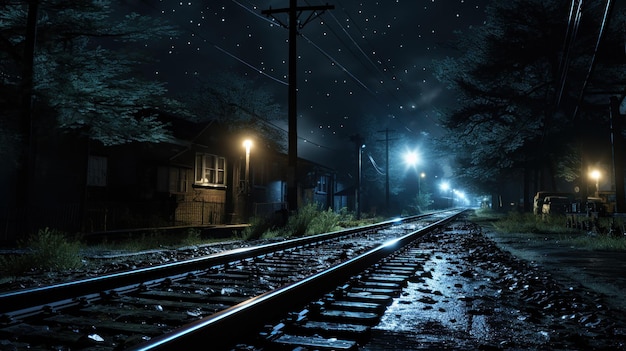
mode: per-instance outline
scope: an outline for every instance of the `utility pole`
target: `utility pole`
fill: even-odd
[[[357,153],[357,177],[355,191],[355,206],[357,220],[361,218],[361,190],[362,168],[362,150],[365,146],[363,137],[359,134],[357,134],[350,137],[350,140],[355,143],[355,149]]]
[[[613,167],[616,196],[616,201],[614,213],[622,213],[626,212],[626,200],[624,180],[624,164],[623,160],[624,154],[623,149],[624,141],[621,133],[623,125],[624,116],[620,114],[619,109],[620,102],[617,97],[613,96],[610,100],[611,142],[613,163]]]
[[[385,141],[386,145],[386,169],[385,173],[386,179],[385,187],[386,193],[386,211],[389,211],[389,196],[390,192],[389,185],[389,141],[392,140],[396,140],[394,139],[389,139],[389,132],[394,130],[389,130],[387,127],[385,130],[379,131],[377,132],[384,132],[385,134],[385,139],[383,140],[376,140],[379,141]]]
[[[289,30],[288,79],[288,164],[287,187],[287,202],[290,210],[298,210],[297,195],[297,124],[297,61],[297,57],[296,42],[298,31],[311,21],[321,15],[326,10],[335,8],[331,5],[321,6],[305,6],[299,7],[296,0],[289,0],[289,7],[287,8],[262,10],[262,15],[271,16],[282,26]],[[275,13],[288,13],[288,21],[286,25],[273,16]],[[312,11],[305,21],[299,22],[299,16],[305,11]]]

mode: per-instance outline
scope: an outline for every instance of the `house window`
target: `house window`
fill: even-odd
[[[328,191],[328,185],[329,183],[328,178],[330,177],[326,176],[320,176],[317,183],[316,189],[316,193],[327,193]]]
[[[170,192],[174,193],[178,192],[179,193],[183,193],[187,192],[188,188],[188,181],[191,176],[190,174],[191,170],[189,169],[180,168],[172,167],[170,170],[169,183]]]
[[[191,180],[193,170],[179,167],[159,167],[157,175],[157,190],[161,192],[178,193],[185,193],[189,190],[188,186]]]
[[[211,185],[226,186],[226,163],[225,158],[210,154],[199,153],[196,155],[195,174],[195,184],[200,185]]]

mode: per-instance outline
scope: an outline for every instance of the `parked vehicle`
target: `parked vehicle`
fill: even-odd
[[[541,191],[536,193],[534,197],[533,206],[533,213],[538,215],[543,213],[543,207],[546,197],[555,196],[564,197],[568,198],[571,203],[574,198],[574,193],[559,192],[545,191]]]
[[[572,200],[568,197],[564,196],[548,196],[544,198],[542,208],[542,214],[548,215],[555,214],[564,214],[570,211],[571,207]]]

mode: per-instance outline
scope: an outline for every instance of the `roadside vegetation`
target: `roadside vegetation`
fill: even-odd
[[[79,241],[70,237],[65,233],[53,229],[45,228],[23,241],[18,242],[18,247],[25,253],[5,256],[0,256],[0,272],[4,272],[7,275],[12,276],[31,271],[48,271],[48,272],[69,270],[77,268],[82,265],[82,260],[80,254],[81,245]]]
[[[610,230],[611,224],[608,219],[600,222],[600,230],[588,231],[566,227],[566,217],[556,215],[544,217],[528,213],[513,212],[505,213],[501,213],[488,209],[480,209],[475,211],[470,220],[486,226],[492,226],[495,230],[506,233],[533,234],[528,237],[529,240],[537,239],[545,242],[545,235],[554,235],[559,243],[582,249],[593,250],[601,250],[626,251],[626,236],[614,230]]]
[[[315,205],[311,204],[302,207],[297,214],[285,219],[278,214],[274,217],[264,218],[252,218],[249,226],[239,233],[235,232],[229,238],[205,238],[199,228],[190,228],[178,233],[157,229],[142,233],[134,233],[115,239],[106,239],[97,243],[88,243],[79,236],[73,236],[58,230],[47,228],[40,230],[35,234],[17,243],[15,254],[0,255],[0,277],[8,277],[30,272],[64,272],[83,267],[85,263],[84,257],[91,252],[113,251],[130,252],[138,252],[159,249],[208,244],[215,242],[235,240],[249,240],[297,237],[335,231],[347,228],[370,224],[384,219],[371,217],[357,220],[354,215],[345,209],[335,212],[331,209],[323,210]]]
[[[356,219],[354,214],[345,209],[335,212],[330,208],[326,210],[320,209],[316,204],[308,204],[299,209],[297,214],[289,217],[286,221],[279,215],[267,218],[253,218],[250,222],[251,225],[242,232],[242,239],[247,240],[266,239],[280,237],[288,238],[291,237],[298,237],[335,231],[347,228],[355,227],[373,223],[383,219],[373,217],[361,219]]]

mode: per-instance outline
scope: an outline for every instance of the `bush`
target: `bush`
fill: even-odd
[[[261,217],[253,217],[250,221],[250,226],[243,229],[242,232],[242,240],[256,240],[261,238],[266,232],[272,231],[276,228],[275,222],[273,218]]]
[[[11,274],[18,274],[33,270],[44,271],[61,271],[74,269],[82,266],[82,260],[80,254],[80,248],[81,246],[79,241],[68,238],[67,234],[57,230],[46,228],[38,231],[38,233],[30,237],[25,241],[19,243],[19,246],[27,250],[27,254],[21,255],[11,256],[7,258],[3,258],[0,264],[3,270]]]
[[[334,212],[330,207],[327,211],[320,211],[310,222],[306,231],[306,234],[317,234],[330,232],[335,231],[342,228],[338,226],[340,215]]]
[[[309,226],[313,220],[318,214],[318,206],[314,204],[307,204],[298,210],[297,214],[289,217],[287,224],[287,229],[288,235],[292,236],[299,237],[303,236],[308,233]]]

